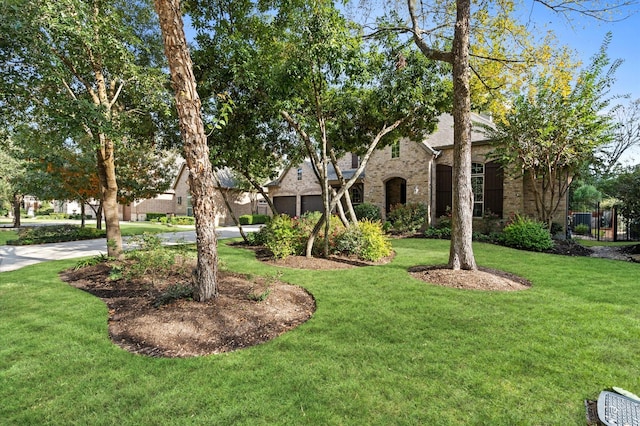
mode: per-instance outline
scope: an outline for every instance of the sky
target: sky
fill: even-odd
[[[571,15],[571,23],[561,15],[550,11],[538,3],[534,3],[530,10],[525,12],[531,17],[531,22],[535,22],[536,28],[549,28],[553,30],[561,44],[567,45],[576,51],[583,64],[587,64],[600,48],[607,32],[611,32],[613,37],[608,50],[609,57],[613,60],[622,58],[623,62],[616,72],[616,83],[611,93],[620,95],[629,94],[633,100],[640,98],[640,10],[617,22],[605,22],[575,14]],[[623,14],[613,18],[624,18]]]
[[[569,46],[576,51],[583,63],[588,63],[590,59],[599,49],[608,31],[612,33],[612,39],[607,52],[611,60],[620,59],[624,60],[615,73],[616,81],[611,91],[611,95],[629,95],[630,99],[620,99],[615,102],[628,105],[631,100],[640,99],[640,12],[637,12],[618,22],[602,22],[589,18],[578,18],[573,22],[569,22],[544,9],[537,3],[538,10],[534,10],[532,14],[538,22],[543,22],[554,30],[560,42]],[[621,159],[621,163],[628,166],[640,163],[640,147],[635,147],[625,153]]]

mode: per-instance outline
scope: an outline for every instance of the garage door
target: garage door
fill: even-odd
[[[307,196],[301,196],[301,213],[303,214],[310,211],[317,211],[321,212],[325,209],[323,207],[322,196],[320,195],[311,195]]]
[[[286,214],[292,217],[296,216],[296,196],[281,196],[273,198],[273,202],[277,212],[280,214]]]

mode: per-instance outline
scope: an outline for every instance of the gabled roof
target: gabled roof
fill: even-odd
[[[234,189],[238,187],[238,181],[235,177],[232,170],[226,167],[225,168],[219,169],[214,170],[220,183],[220,187],[228,189]],[[175,189],[183,173],[188,173],[186,162],[184,160],[180,166],[179,171],[176,177],[172,186],[172,191],[175,192]]]
[[[453,145],[453,116],[450,114],[442,114],[439,118],[439,120],[436,131],[426,137],[423,143],[435,149],[449,147]],[[471,113],[472,129],[471,141],[474,143],[487,141],[485,134],[481,131],[480,125],[486,125],[491,126],[493,123],[489,118],[483,115],[475,113]]]

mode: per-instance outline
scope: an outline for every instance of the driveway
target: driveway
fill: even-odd
[[[107,250],[105,238],[90,240],[22,246],[0,246],[0,273],[13,270],[44,261],[65,259],[106,254]],[[167,244],[175,244],[181,242],[196,242],[194,230],[171,233],[158,234]],[[219,239],[234,238],[240,235],[237,227],[217,227],[216,232]],[[253,232],[259,229],[259,225],[242,226],[245,232]],[[127,243],[128,239],[124,238],[123,242],[125,249],[133,247]]]

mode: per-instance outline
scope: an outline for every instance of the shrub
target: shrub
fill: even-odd
[[[263,227],[258,230],[259,231],[246,233],[247,241],[248,244],[254,246],[259,246],[266,245],[268,231],[267,227]]]
[[[431,227],[425,230],[424,236],[427,238],[436,239],[451,239],[451,228],[447,227]]]
[[[553,247],[553,241],[549,232],[545,225],[534,220],[517,215],[512,223],[509,224],[504,228],[501,240],[503,244],[510,247],[532,251],[544,251]]]
[[[294,220],[285,214],[274,216],[266,228],[266,238],[265,245],[271,252],[276,259],[284,258],[290,255],[296,254],[296,250],[299,244],[301,238],[300,231],[294,225]]]
[[[155,235],[147,233],[144,233],[133,237],[128,241],[139,246],[137,250],[127,252],[126,257],[134,261],[126,267],[125,276],[128,278],[134,278],[149,277],[154,284],[154,277],[168,274],[171,270],[176,260],[175,252],[166,247],[162,247],[162,239]]]
[[[589,233],[589,226],[586,224],[581,223],[581,224],[576,225],[574,231],[577,234],[581,235],[585,235]]]
[[[165,218],[167,217],[166,213],[162,213],[151,212],[147,213],[146,214],[146,220],[148,221],[159,220],[164,217]]]
[[[414,233],[425,224],[426,217],[428,209],[425,203],[412,203],[404,205],[399,204],[392,207],[387,219],[391,222],[394,231],[401,233]]]
[[[187,216],[174,216],[169,219],[169,223],[173,224],[174,225],[194,225],[195,223],[195,217]]]
[[[363,203],[358,205],[354,206],[355,213],[358,220],[367,220],[372,221],[381,220],[381,215],[379,207],[373,204],[369,203]]]
[[[493,213],[488,209],[484,213],[482,217],[482,228],[481,232],[486,235],[490,235],[490,234],[498,231],[500,227],[500,218],[497,214]]]
[[[98,230],[94,228],[83,228],[73,225],[56,225],[52,226],[42,226],[21,228],[18,232],[18,239],[7,241],[8,245],[25,245],[72,241],[101,238],[107,234],[104,230]]]
[[[363,237],[363,242],[358,254],[359,257],[365,260],[376,261],[391,254],[392,249],[390,243],[383,233],[382,225],[378,222],[366,221],[360,221],[358,225]]]
[[[51,213],[48,218],[57,220],[66,219],[70,216],[69,215],[65,213]]]
[[[357,224],[345,229],[336,237],[335,242],[334,252],[355,255],[361,259],[371,261],[376,261],[391,254],[391,245],[385,236],[381,223],[367,220],[363,220]]]
[[[239,217],[239,223],[242,225],[263,224],[267,223],[270,217],[268,215],[258,214],[254,214],[250,215],[243,215]]]
[[[451,217],[449,209],[447,209],[447,214],[442,216],[438,219],[437,224],[425,230],[424,235],[426,238],[439,239],[451,239]]]

